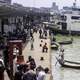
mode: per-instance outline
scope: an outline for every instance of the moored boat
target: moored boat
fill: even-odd
[[[71,44],[72,44],[73,41],[71,40],[67,41],[63,41],[61,42],[57,42],[62,45]]]
[[[70,68],[79,69],[80,69],[80,63],[76,62],[75,62],[64,60],[64,62],[63,62],[59,59],[57,58],[58,61],[62,67]]]
[[[56,50],[58,50],[58,45],[57,47],[54,43],[52,46],[51,44],[51,49]]]
[[[51,49],[56,50],[58,50],[59,45],[55,42],[51,42]]]

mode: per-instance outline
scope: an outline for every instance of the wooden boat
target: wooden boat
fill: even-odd
[[[67,41],[57,42],[61,45],[72,44],[73,41],[71,40]]]
[[[75,62],[64,60],[64,62],[63,62],[59,59],[57,57],[58,62],[62,65],[60,66],[68,68],[80,69],[80,63],[76,62]]]
[[[51,49],[58,50],[58,46],[54,45],[51,45]]]
[[[58,50],[58,46],[59,47],[57,43],[53,42],[52,44],[51,42],[51,49],[56,50]]]

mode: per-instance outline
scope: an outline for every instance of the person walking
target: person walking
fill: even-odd
[[[31,45],[31,50],[35,49],[34,48],[34,44],[33,46],[34,40],[34,38],[32,36],[30,41]]]
[[[40,28],[39,33],[40,35],[39,38],[43,37],[42,36],[42,30]]]

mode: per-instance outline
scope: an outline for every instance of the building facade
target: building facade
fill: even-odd
[[[56,4],[54,1],[50,10],[50,12],[58,13],[59,12],[59,8]]]
[[[0,2],[2,2],[6,3],[11,4],[11,1],[13,0],[0,0]]]

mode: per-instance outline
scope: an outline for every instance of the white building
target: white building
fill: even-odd
[[[60,15],[57,15],[57,18],[59,19],[55,20],[57,19],[55,19],[52,20],[56,22],[57,21],[56,25],[57,24],[56,28],[60,29],[60,30],[73,31],[80,31],[80,8],[79,7],[75,7],[74,5],[71,7],[62,7],[64,8],[60,11]],[[54,16],[52,17],[54,18]],[[58,27],[59,27],[60,28],[58,28]]]
[[[67,27],[66,29],[68,30],[75,31],[80,31],[80,14],[78,14],[74,12],[75,13],[70,14],[66,13],[64,15],[68,18],[66,19]]]

